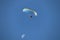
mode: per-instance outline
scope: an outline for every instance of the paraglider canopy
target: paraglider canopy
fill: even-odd
[[[24,8],[23,11],[24,12],[29,13],[27,12],[31,12],[35,15],[33,16],[37,16],[37,12],[33,10],[28,8]],[[32,18],[32,15],[29,17]]]

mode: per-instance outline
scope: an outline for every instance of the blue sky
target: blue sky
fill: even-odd
[[[60,5],[59,0],[0,0],[0,9],[1,7],[0,11],[1,9],[0,14],[0,20],[1,18],[0,23],[0,33],[1,37],[0,35],[0,40],[56,40],[60,40],[60,28],[59,30],[60,26],[60,8],[59,10],[60,6],[59,3]],[[27,15],[24,15],[24,13],[22,11],[23,8],[26,8],[24,7],[33,9],[37,11],[38,15],[37,17],[32,17],[34,18],[30,20]],[[24,34],[22,33],[26,34],[26,37],[23,39],[21,39],[21,36],[20,38],[21,34]]]

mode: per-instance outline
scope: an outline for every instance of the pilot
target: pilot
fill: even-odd
[[[29,17],[32,18],[32,16]]]

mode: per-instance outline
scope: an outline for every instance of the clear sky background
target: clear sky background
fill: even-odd
[[[60,1],[58,0],[0,0],[0,40],[60,40]],[[24,14],[22,11],[23,7],[24,9],[25,7],[33,9],[37,11],[38,15],[37,17],[34,17],[30,20],[27,15],[28,14]],[[25,38],[23,39],[21,39],[21,34],[24,34],[22,33],[26,34]]]

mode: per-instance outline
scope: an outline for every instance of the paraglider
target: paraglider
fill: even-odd
[[[29,13],[27,12],[31,12],[35,15],[33,16],[37,16],[37,12],[34,10],[28,8],[24,8],[23,11],[24,12]],[[30,15],[30,18],[34,17],[32,16],[34,15]]]
[[[25,36],[25,34],[22,34],[21,36],[22,40]]]

